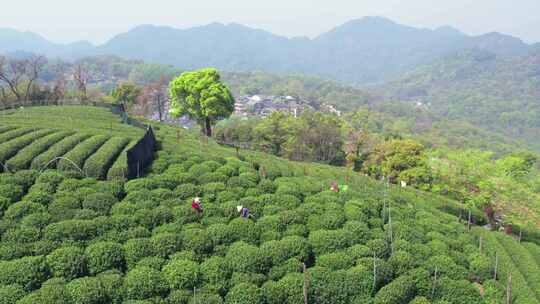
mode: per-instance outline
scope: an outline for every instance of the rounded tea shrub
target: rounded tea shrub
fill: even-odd
[[[263,302],[263,295],[261,290],[256,286],[252,284],[246,283],[240,283],[232,288],[229,292],[225,298],[225,304],[246,304],[259,303]]]
[[[125,260],[123,248],[120,244],[112,242],[99,242],[88,246],[85,251],[85,255],[87,259],[88,269],[91,274],[97,274],[104,271],[108,270],[115,269],[122,271],[125,267]]]
[[[125,254],[125,258],[128,268],[132,268],[142,259],[146,257],[153,256],[155,252],[154,249],[154,245],[152,241],[148,238],[134,238],[136,239],[131,239],[126,242],[123,246],[124,254]]]
[[[62,277],[69,281],[75,278],[83,276],[86,274],[86,259],[84,254],[84,250],[78,247],[72,246],[62,247],[55,250],[47,256],[47,263],[51,272],[53,276],[58,277]]]
[[[79,278],[72,281],[67,284],[66,288],[70,296],[74,303],[81,303],[96,304],[107,303],[107,296],[105,287],[101,281],[101,280],[95,277],[85,277],[83,278]]]
[[[169,285],[170,288],[178,290],[183,289],[191,289],[196,286],[197,286],[200,280],[200,272],[199,265],[195,262],[188,260],[176,259],[172,259],[168,264],[164,266],[162,271],[165,279]]]
[[[84,200],[82,204],[83,208],[92,210],[96,212],[101,215],[106,215],[110,213],[111,208],[117,201],[116,197],[111,194],[101,193],[94,193],[87,196]]]
[[[15,284],[11,284],[13,285],[8,285],[0,287],[0,304],[10,304],[15,303],[20,299],[24,297],[26,293],[23,288],[19,285]]]
[[[268,261],[263,252],[257,247],[246,243],[242,241],[234,243],[230,246],[226,256],[227,261],[232,268],[237,272],[256,273],[264,273],[268,266],[270,261]]]
[[[138,300],[147,299],[153,297],[162,297],[167,293],[168,287],[163,277],[161,272],[152,268],[141,266],[139,266],[128,272],[125,277],[123,287],[127,299],[133,299]]]

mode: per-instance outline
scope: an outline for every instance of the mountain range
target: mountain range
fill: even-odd
[[[354,84],[366,84],[384,81],[418,65],[427,64],[453,52],[470,49],[484,50],[503,58],[512,58],[527,54],[535,49],[540,49],[540,44],[530,45],[514,37],[494,32],[478,36],[469,36],[451,27],[446,26],[432,30],[401,25],[382,17],[365,17],[345,23],[312,39],[303,37],[289,38],[234,23],[228,24],[215,23],[187,29],[179,29],[163,26],[143,25],[118,35],[101,45],[95,46],[87,42],[60,44],[53,43],[34,33],[0,28],[0,53],[27,51],[65,59],[77,59],[82,57],[105,54],[166,64],[188,69],[212,66],[229,71],[250,71],[257,70],[275,73],[301,73],[339,80]]]

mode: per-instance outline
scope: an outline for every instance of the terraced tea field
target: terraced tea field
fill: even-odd
[[[289,161],[264,153],[226,148],[193,132],[158,123],[154,130],[163,146],[145,177],[126,181],[74,177],[70,170],[20,170],[14,173],[0,172],[0,303],[131,303],[302,304],[305,298],[312,304],[506,304],[507,278],[512,275],[512,304],[539,304],[539,248],[537,243],[520,242],[501,232],[492,232],[475,225],[471,232],[459,216],[463,211],[457,202],[432,194],[385,184],[339,167]],[[9,138],[0,148],[9,163],[25,168],[40,165],[53,155],[66,155],[78,166],[97,177],[121,175],[124,152],[132,143],[127,136],[34,126],[38,129],[11,125],[0,127],[0,137]],[[348,190],[337,192],[328,190],[332,181],[349,185]],[[239,205],[248,208],[253,217],[243,219],[237,211]],[[200,196],[203,212],[192,209],[191,200]],[[72,164],[63,160],[56,165],[60,169],[69,168]],[[481,220],[482,213],[475,209],[473,215]],[[48,145],[43,137],[57,142]],[[9,147],[16,147],[16,153],[10,152]]]
[[[47,168],[56,168],[71,174],[101,179],[125,177],[127,170],[126,148],[132,146],[145,133],[142,129],[121,123],[121,118],[104,108],[79,106],[64,106],[58,107],[35,107],[4,111],[0,112],[0,163],[3,171],[15,171],[27,169],[43,170]]]

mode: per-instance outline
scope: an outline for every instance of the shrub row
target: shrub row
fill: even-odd
[[[35,130],[36,129],[30,128],[15,128],[17,129],[10,130],[1,134],[0,135],[0,143],[3,143],[8,141],[12,139],[23,135],[31,132]]]
[[[491,260],[491,265],[495,266],[495,256],[498,255],[498,278],[505,286],[508,274],[512,273],[512,290],[513,294],[516,298],[516,302],[521,303],[538,303],[535,290],[529,284],[517,266],[515,265],[509,252],[510,248],[506,248],[500,244],[495,234],[480,228],[476,228],[474,231],[476,235],[481,236],[483,241],[486,252],[489,252]]]
[[[0,126],[0,136],[1,134],[14,129],[14,127],[10,126]]]
[[[534,243],[525,242],[524,244],[523,242],[523,247],[526,248],[534,259],[535,259],[537,265],[540,267],[540,246]]]
[[[58,163],[58,169],[62,171],[76,171],[75,165],[82,170],[83,167],[86,160],[106,142],[110,138],[105,135],[95,135],[76,146],[62,157],[66,159],[61,159]]]
[[[35,157],[31,164],[31,169],[40,170],[52,160],[63,155],[88,138],[91,135],[87,134],[78,133],[71,136],[65,138],[53,145],[46,151]],[[56,167],[56,162],[50,165],[51,169]]]
[[[128,173],[127,156],[127,151],[133,147],[138,141],[133,141],[126,145],[126,146],[122,152],[121,152],[116,160],[110,168],[107,173],[107,180],[113,180],[117,179],[121,180],[125,180]]]
[[[28,145],[37,139],[38,139],[53,132],[54,131],[47,129],[43,129],[45,130],[40,130],[34,131],[13,139],[4,143],[0,144],[0,162],[4,163],[10,158],[16,154],[19,150]]]
[[[520,246],[516,246],[514,239],[503,234],[499,234],[495,237],[497,237],[499,244],[507,250],[512,261],[517,267],[523,275],[531,289],[536,292],[536,299],[540,302],[540,268],[537,264],[534,258],[524,247]]]
[[[46,150],[54,144],[64,138],[74,133],[67,131],[65,132],[60,132],[54,133],[39,139],[22,149],[13,157],[8,160],[6,164],[11,170],[20,170],[29,168],[32,161],[38,155]]]
[[[105,178],[108,170],[128,143],[129,139],[122,137],[113,137],[104,144],[93,154],[88,158],[84,164],[83,169],[87,177],[93,177],[97,179],[101,179]]]

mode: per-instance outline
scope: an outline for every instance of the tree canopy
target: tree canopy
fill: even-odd
[[[234,109],[234,99],[228,87],[221,81],[221,77],[217,69],[211,68],[207,68],[194,71],[186,72],[171,81],[169,87],[171,99],[171,107],[170,114],[176,117],[187,114],[191,118],[195,120],[203,129],[204,133],[208,136],[212,136],[212,127],[218,120],[226,118],[230,116]]]
[[[112,95],[116,103],[119,103],[131,105],[135,103],[137,98],[141,93],[142,91],[139,87],[134,84],[130,83],[124,83],[119,85],[113,90]]]

